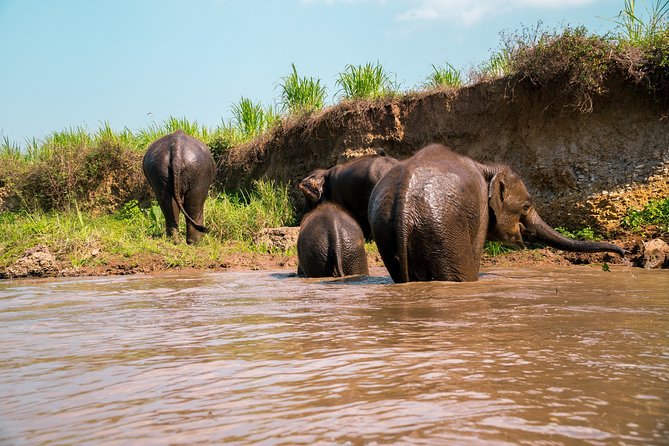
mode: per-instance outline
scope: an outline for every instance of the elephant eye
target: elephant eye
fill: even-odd
[[[531,207],[531,203],[526,203],[522,208],[523,213],[528,213],[530,211]]]

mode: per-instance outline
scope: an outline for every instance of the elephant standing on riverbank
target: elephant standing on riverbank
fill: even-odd
[[[496,240],[522,247],[522,234],[531,234],[550,246],[563,250],[586,252],[614,252],[624,256],[625,251],[616,245],[605,243],[576,241],[564,237],[545,223],[533,208],[530,195],[520,177],[508,166],[501,164],[481,164],[467,157],[462,156],[439,144],[431,144],[389,170],[374,188],[369,201],[369,219],[374,239],[387,269],[395,282],[438,280],[457,281],[477,281],[484,240]]]
[[[332,202],[339,205],[350,213],[360,226],[365,237],[369,239],[371,232],[368,220],[367,213],[369,198],[374,187],[384,174],[399,162],[394,158],[378,154],[359,157],[342,164],[336,165],[328,169],[319,169],[312,172],[300,182],[299,187],[305,196],[307,212],[322,202]]]
[[[173,133],[160,138],[150,145],[143,159],[143,171],[155,194],[166,221],[166,232],[168,237],[173,237],[178,232],[179,212],[183,213],[185,218],[187,227],[186,236],[187,244],[193,244],[198,242],[207,230],[203,223],[204,204],[210,187],[213,182],[215,171],[215,164],[209,148],[201,141],[191,136],[184,134],[180,129]]]
[[[339,277],[351,275],[365,275],[369,273],[363,233],[356,221],[345,211],[333,203],[323,203],[304,217],[301,226],[297,242],[298,262],[298,274],[307,277]]]

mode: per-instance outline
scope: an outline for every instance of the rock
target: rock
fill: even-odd
[[[6,278],[37,277],[54,276],[58,270],[56,259],[46,246],[41,244],[25,251],[22,257],[18,259],[15,263],[6,269],[5,274]]]
[[[260,230],[253,238],[253,242],[256,244],[265,245],[269,251],[286,251],[296,246],[299,233],[299,227],[280,227],[276,228],[268,228]]]
[[[669,245],[661,239],[654,239],[641,245],[640,254],[635,260],[635,265],[641,267],[648,269],[669,268]]]

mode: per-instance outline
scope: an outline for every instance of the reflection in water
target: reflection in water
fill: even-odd
[[[663,444],[669,437],[669,274],[626,269],[607,273],[589,267],[548,270],[490,270],[476,283],[414,283],[394,286],[379,268],[376,276],[335,280],[303,279],[281,272],[187,273],[144,276],[0,283],[0,395],[0,444],[162,443],[291,444],[337,443],[484,444],[516,444],[520,443]]]

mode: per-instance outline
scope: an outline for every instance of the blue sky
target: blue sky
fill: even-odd
[[[583,25],[600,34],[612,28],[612,23],[599,17],[615,17],[624,0],[190,0],[0,0],[0,52],[3,61],[0,71],[0,135],[23,144],[26,138],[40,138],[57,129],[80,126],[94,132],[102,121],[108,121],[113,128],[135,130],[171,116],[186,117],[212,127],[230,118],[230,106],[244,96],[268,105],[279,101],[279,80],[288,74],[294,62],[300,75],[319,77],[327,87],[328,103],[333,103],[336,76],[348,65],[379,61],[406,90],[422,83],[432,67],[447,61],[466,72],[470,67],[484,62],[499,45],[501,31],[511,32],[541,21],[548,27],[562,24]]]

